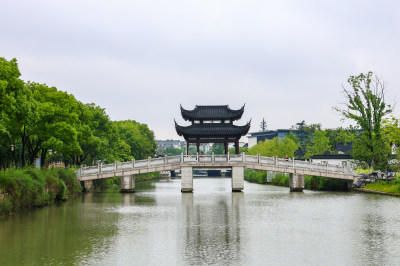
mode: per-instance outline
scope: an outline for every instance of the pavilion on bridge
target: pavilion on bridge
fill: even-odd
[[[242,117],[244,110],[244,104],[239,110],[231,110],[228,105],[200,106],[197,105],[193,110],[186,110],[181,105],[181,114],[184,120],[192,122],[192,124],[188,126],[180,126],[175,121],[175,127],[179,136],[183,136],[187,143],[187,155],[189,152],[189,143],[195,143],[197,147],[197,151],[199,154],[199,148],[201,143],[224,143],[225,151],[226,155],[228,152],[228,143],[235,143],[235,153],[239,154],[239,139],[243,136],[247,134],[250,128],[250,120],[245,126],[238,126],[233,124],[233,121],[238,120]]]

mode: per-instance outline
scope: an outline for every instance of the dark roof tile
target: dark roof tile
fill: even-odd
[[[198,136],[196,137],[213,136],[242,136],[246,135],[250,128],[250,122],[243,126],[238,126],[230,124],[196,124],[185,127],[178,125],[175,121],[175,127],[178,135],[187,137],[191,137]]]
[[[232,120],[232,121],[240,119],[244,111],[245,104],[241,109],[235,110],[230,109],[228,105],[200,106],[196,105],[196,107],[192,110],[186,110],[181,105],[181,112],[183,119],[192,121],[195,120]]]

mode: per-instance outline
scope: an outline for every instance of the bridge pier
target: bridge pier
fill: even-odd
[[[182,166],[181,169],[181,192],[192,192],[193,190],[193,171],[192,167],[188,166]]]
[[[289,183],[290,191],[293,192],[299,192],[303,191],[304,187],[304,175],[296,174],[294,174],[290,173],[289,179]]]
[[[240,192],[243,190],[244,186],[244,167],[234,167],[236,166],[232,167],[232,192]]]
[[[92,180],[89,180],[81,182],[82,186],[83,184],[84,192],[91,192],[93,189],[93,182]]]
[[[352,191],[353,189],[353,182],[355,181],[349,181],[345,182],[347,183],[347,189],[348,191]]]
[[[136,176],[132,175],[121,176],[121,188],[120,193],[134,193],[135,191],[135,177]]]

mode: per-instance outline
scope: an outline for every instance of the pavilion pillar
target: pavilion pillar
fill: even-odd
[[[189,155],[189,141],[186,141],[187,143],[186,155]]]
[[[236,140],[235,145],[235,153],[238,154],[239,154],[239,142],[240,141]]]
[[[225,154],[228,154],[228,143],[226,140],[224,143],[225,150]]]
[[[196,144],[197,150],[197,154],[199,154],[200,149],[199,148],[200,144],[197,140]]]

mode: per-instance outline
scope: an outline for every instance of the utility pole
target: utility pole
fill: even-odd
[[[260,125],[261,132],[262,131],[266,131],[267,129],[267,124],[264,118],[263,119]]]

